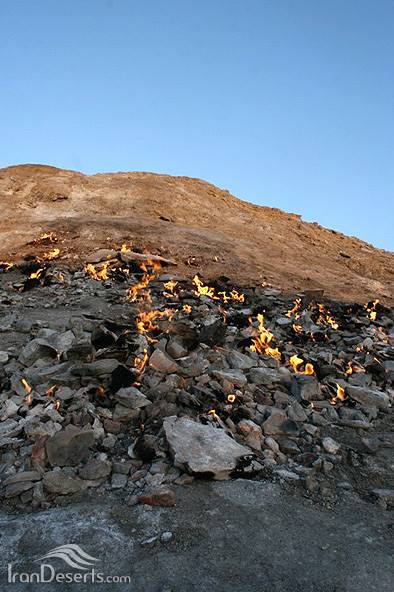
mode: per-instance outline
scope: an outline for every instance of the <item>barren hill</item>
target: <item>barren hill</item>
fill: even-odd
[[[199,272],[207,279],[224,274],[237,284],[264,283],[290,291],[324,287],[327,295],[338,299],[365,301],[377,297],[389,303],[394,301],[394,254],[378,249],[358,239],[302,221],[298,215],[286,213],[278,209],[258,206],[239,200],[228,192],[198,179],[139,172],[99,174],[89,176],[76,172],[39,165],[22,165],[0,169],[0,200],[2,215],[0,221],[0,260],[15,261],[32,252],[30,242],[42,232],[55,231],[61,240],[61,254],[64,264],[75,264],[83,261],[94,250],[131,243],[147,252],[159,254],[177,261],[175,272],[190,275]]]

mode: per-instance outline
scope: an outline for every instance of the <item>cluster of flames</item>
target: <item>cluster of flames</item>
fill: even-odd
[[[211,299],[216,300],[221,300],[225,303],[228,303],[230,301],[235,301],[243,303],[245,300],[245,294],[240,293],[236,290],[232,290],[229,294],[225,291],[221,291],[216,293],[214,288],[209,286],[204,285],[202,281],[197,274],[195,275],[192,280],[195,287],[194,293],[198,296],[205,296]]]
[[[24,398],[24,402],[28,405],[31,405],[33,401],[33,387],[29,384],[25,378],[21,378],[21,383],[26,394]],[[52,399],[50,402],[53,408],[57,411],[61,408],[61,401],[53,398],[58,387],[57,385],[54,385],[46,390],[45,394],[48,398]]]
[[[318,312],[318,316],[316,322],[316,324],[330,327],[335,330],[339,329],[339,324],[333,317],[330,311],[326,307],[323,303],[317,303],[316,305]],[[296,298],[293,303],[293,307],[286,312],[286,316],[294,319],[293,330],[298,334],[302,334],[303,330],[301,325],[298,321],[301,319],[302,307],[302,302],[301,298]]]

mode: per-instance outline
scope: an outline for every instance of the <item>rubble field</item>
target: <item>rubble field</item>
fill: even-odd
[[[144,254],[125,245],[92,253],[85,266],[65,267],[58,259],[57,237],[49,232],[35,241],[36,254],[15,265],[0,262],[0,494],[6,509],[30,511],[112,495],[126,504],[177,505],[176,486],[193,487],[195,480],[245,479],[276,482],[292,495],[308,497],[314,503],[332,507],[350,493],[387,511],[394,507],[394,424],[392,410],[394,398],[394,311],[375,299],[362,305],[326,300],[322,290],[312,290],[291,296],[258,284],[240,288],[223,276],[206,283],[200,275],[191,279],[166,271],[167,259]]]

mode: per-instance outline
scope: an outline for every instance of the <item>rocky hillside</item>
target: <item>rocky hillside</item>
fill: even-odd
[[[199,273],[208,279],[224,275],[240,285],[261,283],[278,287],[288,291],[323,288],[329,297],[363,302],[376,298],[391,304],[394,299],[394,255],[361,241],[301,220],[299,216],[271,208],[256,206],[237,199],[228,192],[198,179],[138,172],[102,174],[87,176],[77,172],[38,165],[22,165],[0,169],[1,238],[0,260],[17,261],[34,251],[31,242],[43,232],[54,231],[60,239],[61,259],[64,264],[77,265],[86,260],[93,250],[133,243],[135,249],[164,256],[177,262],[176,272],[189,276]]]

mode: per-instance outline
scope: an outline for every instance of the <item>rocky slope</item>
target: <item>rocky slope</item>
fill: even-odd
[[[201,180],[148,173],[116,173],[87,176],[77,172],[38,165],[23,165],[0,169],[1,238],[0,260],[17,261],[32,252],[30,242],[42,232],[55,231],[60,238],[61,258],[64,263],[76,265],[85,260],[93,250],[121,245],[125,241],[142,250],[162,255],[178,262],[177,272],[190,276],[198,272],[208,279],[225,275],[238,284],[268,284],[290,291],[323,288],[329,297],[365,302],[376,297],[390,304],[394,299],[394,255],[354,238],[300,220],[299,216],[271,208],[257,206],[241,201],[229,193]]]

